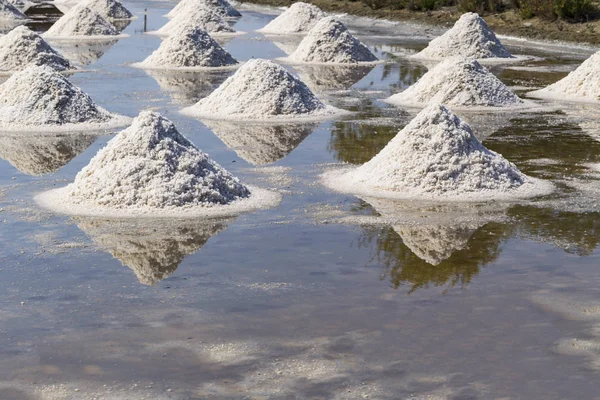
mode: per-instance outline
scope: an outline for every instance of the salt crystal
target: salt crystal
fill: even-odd
[[[69,38],[77,38],[84,37],[88,39],[92,37],[114,36],[119,35],[117,28],[96,12],[85,6],[76,6],[70,10],[51,26],[44,35],[46,37]]]
[[[224,18],[234,18],[241,17],[241,14],[230,4],[225,0],[181,0],[167,15],[168,18],[172,18],[189,13],[200,7],[208,7]]]
[[[120,1],[116,0],[85,0],[82,2],[77,4],[76,7],[87,7],[94,11],[100,15],[108,21],[119,20],[124,20],[131,19],[133,15]]]
[[[12,4],[8,1],[4,0],[0,0],[0,20],[25,20],[29,18]]]
[[[168,36],[187,26],[194,28],[198,27],[213,35],[229,35],[236,34],[235,30],[223,19],[223,17],[207,6],[201,6],[186,13],[178,15],[158,30],[150,33]]]
[[[326,15],[316,6],[302,2],[295,2],[285,11],[264,27],[258,31],[263,33],[280,34],[290,34],[307,32],[316,25],[319,20]]]

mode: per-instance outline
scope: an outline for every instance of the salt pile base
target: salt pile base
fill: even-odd
[[[63,188],[49,191],[36,197],[41,204],[57,212],[78,215],[124,217],[188,217],[210,215],[229,215],[274,205],[279,202],[280,196],[274,193],[243,185],[225,169],[216,163],[179,133],[172,122],[153,112],[142,112],[133,122],[131,126],[120,133],[93,157],[89,164],[78,173],[73,183]]]
[[[150,56],[140,63],[133,64],[133,66],[151,69],[196,69],[232,67],[239,63],[225,50],[206,32],[198,27],[194,28],[184,27],[165,39],[157,50],[153,52]]]
[[[216,119],[270,121],[277,120],[291,121],[301,119],[319,119],[330,118],[344,112],[333,107],[323,104],[310,90],[306,85],[280,65],[268,60],[254,59],[245,63],[234,75],[230,77],[210,95],[192,106],[182,110],[183,114],[209,119]]]
[[[11,72],[20,71],[29,66],[36,66],[45,65],[50,67],[57,71],[75,70],[75,67],[70,62],[51,47],[41,36],[24,26],[19,26],[0,38],[0,72]]]
[[[115,36],[119,35],[117,28],[96,12],[85,6],[76,6],[56,21],[52,26],[44,35],[45,37],[56,38],[76,39],[82,37],[89,40],[92,37],[100,37]]]
[[[350,34],[350,33],[343,23],[331,17],[325,17],[317,22],[300,44],[294,53],[291,54],[286,60],[288,61],[302,63],[346,64],[368,63],[377,62],[378,58],[363,44]]]
[[[316,6],[302,2],[295,2],[285,11],[264,27],[257,32],[276,34],[294,34],[307,32],[313,28],[317,22],[326,15]]]
[[[324,174],[323,178],[326,185],[338,191],[374,197],[405,199],[421,199],[447,201],[471,201],[504,200],[531,197],[549,193],[553,190],[553,185],[527,176],[520,172],[517,167],[498,154],[485,148],[472,132],[471,128],[444,106],[433,104],[422,111],[403,129],[372,159],[361,166],[350,170],[334,171]]]
[[[442,35],[432,40],[426,48],[412,57],[426,59],[441,59],[455,56],[471,59],[508,58],[514,58],[502,44],[485,22],[478,14],[470,12],[462,15],[452,28]]]
[[[79,88],[70,83],[64,76],[47,66],[37,66],[28,68],[11,76],[7,81],[0,86],[0,130],[9,131],[68,131],[101,130],[124,125],[128,122],[129,118],[111,114],[95,104],[91,98]]]
[[[202,6],[187,13],[179,15],[167,23],[157,31],[149,32],[149,34],[154,34],[166,36],[173,34],[184,28],[194,28],[199,27],[214,36],[219,35],[233,35],[242,34],[242,32],[236,32],[221,16],[211,9],[204,6]]]
[[[187,14],[200,7],[208,7],[224,18],[236,18],[241,17],[241,14],[229,3],[225,0],[181,0],[166,16],[169,18],[174,18],[181,15]]]
[[[119,20],[127,20],[133,18],[133,14],[118,0],[84,0],[82,3],[78,3],[76,7],[87,7],[94,11],[100,15],[108,21]]]
[[[10,20],[25,20],[29,18],[13,5],[9,2],[5,0],[0,0],[0,19],[5,21]]]
[[[578,68],[571,72],[564,78],[545,88],[537,91],[529,92],[528,95],[539,98],[580,102],[587,102],[596,103],[600,102],[600,52],[597,52],[584,61]]]
[[[465,108],[467,109],[497,107],[505,108],[522,106],[524,102],[508,89],[500,80],[474,60],[469,61],[458,58],[451,58],[440,63],[426,73],[413,85],[404,91],[387,98],[386,102],[397,105],[419,107],[423,107],[430,103],[440,103],[455,109]]]

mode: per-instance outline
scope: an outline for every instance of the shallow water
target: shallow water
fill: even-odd
[[[245,182],[283,192],[285,198],[277,208],[220,220],[148,222],[66,217],[41,210],[31,199],[38,192],[67,184],[111,136],[0,137],[0,334],[0,399],[475,399],[508,398],[539,399],[600,399],[600,276],[598,272],[600,131],[594,106],[560,105],[528,114],[462,115],[473,124],[486,146],[503,154],[527,174],[555,182],[558,190],[548,197],[518,204],[448,205],[393,203],[333,193],[319,184],[318,175],[338,162],[363,163],[375,155],[418,110],[401,110],[379,101],[415,82],[428,68],[405,57],[423,47],[438,30],[343,17],[349,26],[388,63],[359,71],[307,67],[296,71],[328,103],[356,112],[343,120],[289,127],[212,125],[214,133],[198,121],[177,112],[206,95],[228,74],[150,74],[127,65],[142,60],[160,44],[160,38],[143,34],[143,11],[148,8],[147,31],[159,29],[174,2],[125,2],[138,17],[124,30],[130,37],[106,44],[61,44],[60,48],[87,69],[70,77],[106,109],[133,117],[142,109],[156,109],[174,121],[182,133]],[[519,93],[556,81],[592,53],[593,49],[504,39],[515,53],[539,57],[526,63],[491,68]],[[252,32],[274,18],[273,10],[247,5],[236,29],[250,33],[227,41],[226,48],[239,60],[282,57],[295,43]],[[281,131],[291,136],[282,142]]]

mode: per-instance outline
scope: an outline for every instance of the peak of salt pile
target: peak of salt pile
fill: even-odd
[[[19,26],[0,38],[0,71],[19,71],[29,66],[36,65],[36,66],[45,65],[50,67],[58,71],[62,71],[75,69],[70,62],[51,47],[41,36],[24,26]]]
[[[232,34],[236,32],[223,18],[223,17],[207,6],[201,5],[199,7],[177,16],[167,23],[155,33],[161,35],[170,35],[175,33],[179,30],[189,26],[194,28],[198,27],[213,35]]]
[[[499,154],[485,148],[474,135],[470,127],[443,105],[433,104],[422,111],[403,129],[372,159],[358,168],[348,171],[331,173],[324,175],[325,183],[337,190],[377,197],[466,201],[520,197],[528,197],[546,193],[551,190],[551,186],[529,177],[520,172],[517,167]]]
[[[13,5],[9,2],[5,0],[0,0],[0,20],[24,20],[29,18]]]
[[[86,7],[94,11],[100,15],[108,21],[117,20],[124,20],[131,19],[133,15],[120,1],[116,0],[84,0],[82,3],[78,3],[76,7]]]
[[[103,36],[114,36],[119,34],[118,29],[99,14],[88,7],[84,6],[76,6],[70,10],[51,26],[52,27],[43,35],[47,37],[80,37]]]
[[[174,18],[180,15],[187,14],[200,7],[208,7],[224,18],[234,18],[241,17],[241,14],[229,3],[225,0],[181,0],[166,16],[169,18]]]
[[[316,25],[310,30],[308,34],[302,41],[294,53],[289,56],[289,60],[304,63],[353,64],[367,62],[374,62],[379,59],[363,44],[352,35],[350,33],[344,24],[332,17],[325,17],[318,21]]]
[[[307,32],[312,29],[319,20],[325,16],[324,12],[316,6],[302,2],[295,2],[290,7],[264,27],[258,30],[259,32],[277,34],[290,34]]]
[[[488,107],[508,107],[520,105],[524,102],[508,89],[500,80],[474,60],[468,61],[463,59],[451,58],[440,63],[426,73],[414,84],[404,91],[390,97],[386,101],[393,104],[408,106],[424,106],[430,103],[440,103],[455,108]]]
[[[123,118],[109,113],[96,105],[90,96],[74,85],[58,72],[47,66],[34,66],[14,74],[4,83],[0,87],[0,129],[13,130],[40,128],[49,129],[55,127],[62,129],[73,128],[73,123],[82,127],[96,128],[119,125]]]
[[[161,69],[176,68],[211,68],[231,66],[239,63],[235,59],[214,40],[209,34],[199,27],[184,26],[183,28],[175,32],[164,40],[161,44],[159,48],[143,61],[136,65],[145,68],[157,68]]]
[[[257,120],[311,118],[321,118],[332,115],[340,111],[331,106],[327,106],[320,101],[304,83],[281,66],[269,60],[253,59],[245,63],[234,75],[230,77],[211,94],[194,105],[181,111],[186,114],[212,119]]]
[[[432,40],[426,48],[413,57],[428,59],[441,59],[455,56],[472,59],[501,58],[514,58],[498,39],[482,18],[476,13],[469,12],[462,15],[452,28],[442,35]]]

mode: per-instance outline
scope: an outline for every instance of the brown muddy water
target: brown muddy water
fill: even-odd
[[[79,218],[54,215],[38,207],[32,199],[37,192],[68,183],[111,136],[0,134],[0,378],[0,400],[95,399],[122,400],[255,399],[600,399],[600,201],[600,125],[597,107],[540,102],[536,112],[460,114],[473,124],[486,146],[503,154],[527,174],[554,182],[557,188],[553,195],[524,202],[458,205],[401,203],[337,194],[319,185],[319,174],[340,163],[362,164],[378,152],[417,112],[389,106],[379,100],[412,85],[428,68],[406,58],[439,32],[415,26],[341,17],[387,63],[366,69],[302,68],[295,70],[326,102],[356,113],[339,121],[291,126],[244,126],[220,123],[204,124],[177,112],[206,95],[228,75],[148,73],[128,66],[156,50],[161,39],[143,33],[143,11],[148,9],[148,31],[161,27],[173,2],[125,2],[139,18],[124,29],[129,37],[106,43],[58,44],[61,51],[87,69],[70,77],[106,109],[133,117],[142,109],[156,109],[174,121],[184,135],[245,182],[284,193],[278,208],[222,219],[161,222]],[[520,95],[558,80],[594,52],[592,48],[504,39],[514,53],[536,56],[526,62],[491,69]],[[245,5],[235,28],[249,33],[226,42],[226,48],[238,59],[283,57],[298,41],[253,32],[273,18],[277,10]]]

